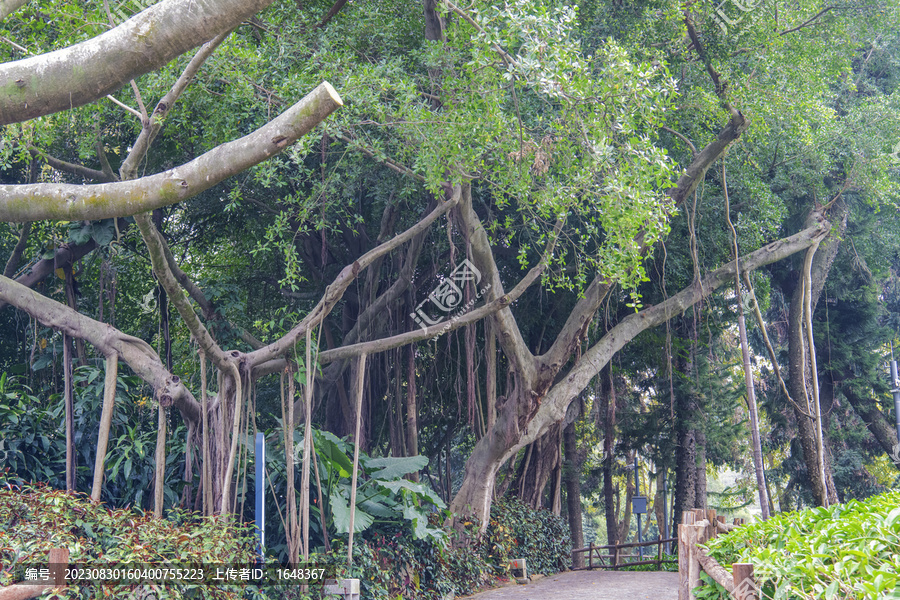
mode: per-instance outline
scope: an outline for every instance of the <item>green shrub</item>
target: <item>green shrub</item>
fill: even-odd
[[[797,512],[777,514],[767,521],[753,523],[709,542],[710,554],[726,568],[736,562],[752,562],[756,580],[762,587],[762,597],[769,599],[878,599],[898,597],[890,595],[900,582],[900,490],[869,498],[864,502],[854,500],[827,508],[813,508]],[[696,597],[704,599],[730,598],[720,586],[711,583],[699,589]]]
[[[13,486],[4,474],[0,474],[0,587],[14,583],[14,572],[18,565],[45,565],[50,548],[61,547],[69,549],[69,564],[99,568],[104,566],[185,564],[206,565],[249,565],[256,560],[254,532],[250,526],[229,523],[217,518],[202,518],[176,511],[171,512],[172,519],[157,519],[133,510],[112,510],[101,504],[93,504],[85,494],[68,493],[41,485]],[[137,598],[154,587],[156,598],[204,598],[227,599],[269,597],[267,590],[241,585],[182,585],[150,586],[106,583],[102,585],[74,585],[63,588],[55,597],[70,599],[124,597],[133,593]],[[280,590],[270,597],[284,598],[284,591]]]
[[[570,568],[571,560],[571,550],[569,529],[565,519],[546,510],[535,510],[522,503],[518,498],[500,500],[492,505],[490,522],[487,529],[489,550],[486,558],[490,563],[505,568],[510,558],[526,558],[529,573],[549,574]]]

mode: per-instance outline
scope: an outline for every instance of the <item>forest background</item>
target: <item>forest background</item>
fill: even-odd
[[[419,507],[449,505],[449,524],[488,523],[492,501],[510,495],[568,517],[574,546],[594,537],[623,542],[631,531],[634,458],[653,512],[645,534],[656,534],[670,490],[672,516],[692,507],[738,508],[756,500],[776,511],[872,495],[895,482],[900,455],[885,365],[898,329],[898,10],[894,2],[554,2],[347,1],[54,3],[5,1],[2,37],[0,245],[6,264],[0,283],[1,460],[19,477],[88,492],[115,506],[134,505],[162,513],[177,505],[211,514],[240,511],[253,475],[245,472],[252,434],[262,430],[277,449],[271,457],[279,506],[293,506],[296,469],[301,510],[283,528],[347,533],[344,508],[355,502],[358,531],[400,514],[430,536]],[[310,478],[342,477],[347,435],[370,457],[364,478],[385,483],[357,502],[346,484],[326,494]],[[706,478],[727,468],[741,475],[726,492],[709,493]],[[311,475],[308,442],[331,450],[321,475]],[[738,315],[748,316],[749,353],[742,359]],[[294,556],[311,543],[289,532],[284,551]],[[744,379],[745,363],[759,400],[759,414]]]

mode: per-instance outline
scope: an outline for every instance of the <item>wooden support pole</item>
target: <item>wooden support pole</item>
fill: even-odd
[[[697,544],[705,542],[706,524],[681,524],[679,528],[679,600],[695,600],[693,589],[700,585],[700,572],[701,568],[698,558],[698,551]]]
[[[754,578],[754,569],[752,564],[748,563],[734,563],[732,566],[732,573],[734,588],[732,594],[735,600],[758,600],[758,593],[759,589]]]
[[[717,533],[717,529],[715,523],[717,522],[716,511],[715,509],[708,509],[706,512],[706,518],[709,523],[707,527],[706,535],[707,539],[714,539]]]
[[[589,564],[588,568],[589,570],[593,568],[593,563],[594,545],[592,541],[589,545],[589,557],[588,555],[589,560]]]

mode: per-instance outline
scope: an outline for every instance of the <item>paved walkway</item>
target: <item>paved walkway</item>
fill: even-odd
[[[514,585],[481,592],[465,598],[469,600],[678,600],[678,574],[669,572],[636,572],[593,570],[580,570],[563,573],[543,578],[526,585]]]

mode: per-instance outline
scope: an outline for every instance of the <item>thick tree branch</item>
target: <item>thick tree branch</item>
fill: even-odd
[[[735,260],[707,275],[701,282],[696,281],[665,301],[628,316],[620,322],[587,351],[563,379],[553,386],[540,404],[535,416],[527,425],[521,438],[503,453],[503,462],[548,431],[550,426],[564,418],[568,406],[618,351],[643,331],[663,323],[673,315],[679,314],[723,285],[733,280],[735,276]],[[753,252],[741,259],[742,269],[750,271],[783,259],[820,242],[830,232],[830,224],[823,220],[794,235],[771,243]]]
[[[74,46],[0,66],[0,81],[6,82],[0,97],[0,124],[15,123],[66,110],[92,102],[118,89],[134,78],[159,68],[178,56],[223,32],[233,29],[243,21],[270,4],[272,0],[163,0],[136,15],[110,31]]]
[[[199,49],[168,93],[158,102],[153,113],[143,127],[131,150],[120,168],[120,175],[123,180],[135,179],[137,172],[138,166],[146,155],[149,148],[161,129],[165,118],[175,103],[204,63],[231,32],[229,30],[206,43]]]
[[[4,20],[11,14],[19,9],[26,4],[29,0],[0,0],[0,21]]]
[[[221,145],[186,164],[162,173],[130,181],[92,185],[51,184],[0,185],[0,221],[69,220],[93,220],[121,216],[128,216],[173,204],[194,196],[224,180],[279,153],[310,131],[343,103],[330,84],[324,82],[299,102],[270,122],[247,136]]]
[[[11,304],[35,318],[44,325],[76,338],[88,341],[107,357],[117,353],[120,359],[127,363],[135,373],[154,388],[159,399],[166,406],[174,404],[186,419],[196,422],[200,417],[199,405],[177,376],[171,375],[150,345],[140,339],[127,335],[107,324],[91,319],[64,305],[40,294],[11,279],[0,277],[0,301]]]
[[[611,284],[597,276],[592,282],[568,316],[566,322],[551,346],[544,355],[537,357],[540,364],[546,366],[553,375],[568,361],[574,347],[580,337],[611,289]],[[709,143],[698,154],[691,143],[694,158],[668,193],[677,207],[691,196],[704,177],[709,167],[722,157],[730,145],[739,138],[749,125],[748,121],[739,111],[734,111],[729,122],[720,132],[716,139]]]
[[[352,264],[345,266],[332,283],[327,287],[323,296],[314,308],[287,334],[272,344],[247,354],[249,364],[254,367],[283,356],[290,350],[300,337],[305,335],[306,331],[316,326],[328,315],[350,284],[354,281],[361,270],[372,264],[375,260],[403,244],[426,229],[439,217],[447,212],[459,203],[461,195],[460,186],[454,186],[450,198],[442,202],[426,217],[407,230],[366,253]]]

